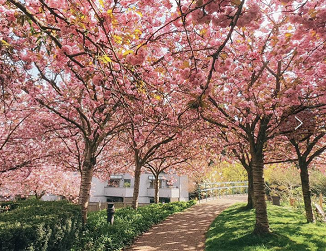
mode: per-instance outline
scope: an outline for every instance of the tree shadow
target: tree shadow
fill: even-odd
[[[222,251],[230,251],[234,250],[238,251],[267,250],[277,250],[294,251],[315,250],[326,251],[326,243],[325,232],[315,229],[314,225],[308,225],[302,222],[303,218],[298,216],[295,212],[290,212],[285,210],[279,209],[276,210],[271,218],[270,224],[272,232],[270,235],[262,236],[252,234],[255,223],[255,217],[254,210],[249,211],[240,206],[236,207],[230,208],[225,211],[215,219],[206,235],[206,251],[213,251],[217,250]],[[309,231],[311,226],[311,233]]]
[[[276,233],[271,233],[270,235],[260,236],[255,235],[252,233],[248,233],[239,237],[231,237],[230,233],[223,233],[223,234],[215,238],[211,241],[210,240],[206,242],[206,250],[209,251],[217,250],[216,248],[217,246],[219,251],[244,250],[253,250],[258,247],[261,247],[268,250],[273,248],[273,250],[295,251],[299,251],[311,250],[308,244],[298,243],[286,236]],[[326,244],[320,240],[319,243],[315,243],[320,247]]]

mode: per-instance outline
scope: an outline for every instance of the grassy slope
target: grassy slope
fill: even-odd
[[[254,210],[248,211],[241,211],[241,205],[236,205],[226,210],[215,219],[210,228],[207,234],[206,245],[206,251],[230,251],[234,250],[239,251],[247,251],[284,250],[302,251],[307,250],[326,251],[326,224],[321,223],[313,224],[307,224],[304,216],[289,207],[281,207],[268,205],[268,215],[271,229],[273,233],[270,237],[260,238],[251,234],[255,222],[254,215]]]

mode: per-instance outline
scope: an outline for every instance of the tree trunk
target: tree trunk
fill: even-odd
[[[247,152],[240,156],[235,149],[234,152],[237,156],[238,154],[238,159],[239,159],[242,165],[245,169],[247,173],[248,183],[248,193],[247,204],[245,207],[245,209],[249,210],[254,208],[254,198],[253,179],[252,162],[251,158],[249,159]]]
[[[36,200],[41,200],[41,198],[45,195],[45,191],[43,191],[39,194],[38,195],[37,191],[33,192],[35,193],[35,196]]]
[[[267,208],[265,198],[265,186],[263,172],[264,165],[263,164],[263,157],[262,153],[258,153],[260,154],[254,154],[252,157],[252,165],[253,179],[254,197],[256,213],[256,222],[254,230],[254,234],[259,235],[261,235],[270,234],[269,225],[267,214]]]
[[[245,170],[247,170],[248,180],[248,195],[247,204],[245,208],[248,209],[253,209],[255,205],[254,200],[254,194],[253,179],[253,175],[251,163],[248,168]]]
[[[141,168],[142,166],[138,163],[136,163],[135,174],[135,179],[134,186],[133,197],[132,206],[135,210],[136,209],[138,208],[138,200],[139,194],[140,182]]]
[[[155,175],[154,187],[155,189],[154,199],[154,203],[157,203],[155,204],[159,203],[159,178],[158,174],[157,176]]]
[[[89,162],[85,162],[82,169],[81,174],[81,180],[79,196],[79,203],[81,207],[83,224],[86,224],[87,220],[87,213],[90,195],[91,185],[93,174],[93,169],[94,165]]]
[[[309,223],[314,222],[314,218],[313,213],[311,199],[311,194],[309,180],[308,166],[302,163],[300,163],[300,171],[301,169],[300,175],[301,179],[302,189],[303,196],[305,209],[307,221]]]

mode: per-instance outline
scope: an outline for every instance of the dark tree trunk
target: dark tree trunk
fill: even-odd
[[[154,199],[154,203],[157,203],[155,204],[159,203],[159,181],[160,183],[159,178],[159,176],[157,175],[155,175],[154,187],[155,189]]]
[[[132,207],[135,209],[139,208],[138,207],[138,202],[139,192],[140,182],[141,168],[142,166],[138,163],[136,163],[135,174],[135,179],[133,195]]]
[[[262,153],[258,154],[252,155],[252,163],[253,179],[254,197],[256,213],[256,222],[254,230],[254,234],[261,235],[270,234],[269,225],[267,214],[267,208],[265,198],[265,186],[263,172],[264,167],[263,162]]]
[[[306,214],[307,222],[309,223],[314,222],[313,209],[312,210],[311,196],[311,192],[310,188],[309,179],[308,167],[306,164],[302,163],[299,164],[301,172],[300,173],[302,188],[303,197],[305,210]]]
[[[238,158],[242,165],[245,169],[247,173],[248,185],[248,193],[247,204],[245,207],[245,209],[253,209],[254,207],[254,193],[253,180],[252,161],[248,154],[246,153],[244,153],[241,155],[240,156],[236,150],[234,150],[235,155],[239,157]]]
[[[41,200],[41,198],[45,195],[45,191],[40,192],[42,193],[37,193],[37,191],[33,192],[35,193],[35,196],[36,200]]]
[[[252,166],[253,182],[254,195],[255,211],[256,221],[253,233],[257,235],[265,235],[270,233],[268,218],[267,213],[267,207],[265,199],[266,194],[265,193],[264,170],[263,153],[264,145],[267,140],[267,131],[270,118],[268,117],[258,118],[259,124],[259,130],[256,136],[251,126],[247,125],[247,134],[249,141],[250,145],[251,165]]]
[[[93,174],[93,169],[94,165],[89,160],[88,162],[84,162],[81,173],[81,180],[79,196],[79,203],[81,207],[83,224],[87,223],[87,213],[90,195],[91,185]]]
[[[246,170],[247,170],[248,180],[248,195],[247,204],[245,208],[248,209],[253,209],[255,205],[254,200],[254,192],[253,179],[253,175],[251,163]]]

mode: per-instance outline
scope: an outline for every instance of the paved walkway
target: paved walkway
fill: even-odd
[[[139,237],[131,247],[125,250],[130,251],[203,251],[205,242],[205,234],[211,223],[219,213],[236,202],[246,202],[246,196],[235,196],[233,197],[226,197],[206,202],[202,202],[181,213],[174,214],[161,223],[155,226],[146,233]]]

